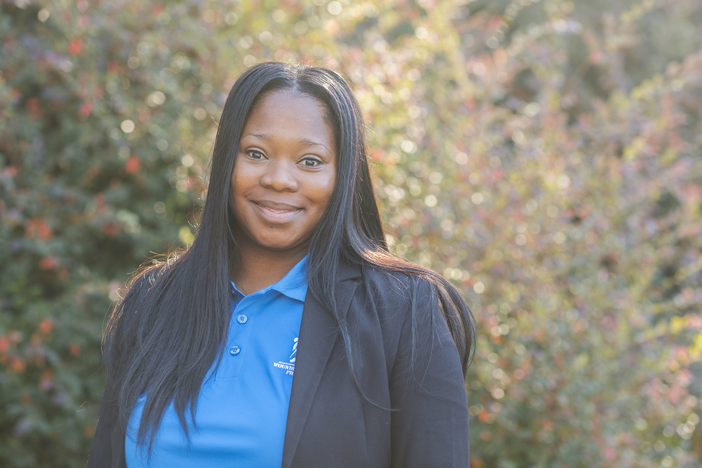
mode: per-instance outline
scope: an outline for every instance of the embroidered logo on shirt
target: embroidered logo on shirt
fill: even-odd
[[[298,343],[298,336],[293,341],[293,345],[292,352],[289,358],[289,362],[283,362],[281,361],[273,363],[274,367],[285,370],[287,375],[293,375],[295,367],[296,355]]]
[[[298,339],[297,337],[292,341],[294,342],[293,347],[292,353],[290,356],[289,361],[294,364],[296,360],[296,355],[298,343]]]

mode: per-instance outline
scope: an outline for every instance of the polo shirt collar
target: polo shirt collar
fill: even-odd
[[[308,285],[306,270],[307,255],[302,259],[280,280],[276,283],[253,294],[264,293],[271,289],[277,291],[286,296],[304,303]],[[233,294],[243,299],[244,294],[237,289],[234,283],[230,281]]]
[[[278,282],[271,286],[271,289],[275,290],[293,299],[304,302],[307,291],[308,285],[306,270],[307,255],[302,259]]]

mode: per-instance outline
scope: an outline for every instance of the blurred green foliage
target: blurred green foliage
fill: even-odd
[[[0,467],[64,467],[85,466],[104,382],[100,366],[100,337],[105,318],[131,273],[145,261],[193,242],[219,112],[233,80],[249,65],[264,60],[304,62],[336,68],[352,81],[368,121],[376,181],[392,251],[443,273],[464,290],[480,324],[478,352],[467,378],[473,467],[696,467],[702,463],[702,272],[702,4],[697,0],[528,0],[262,1],[200,0],[149,2],[134,1],[0,0],[0,454]]]

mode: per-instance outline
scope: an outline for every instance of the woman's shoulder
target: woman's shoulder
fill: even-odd
[[[368,291],[373,293],[374,298],[383,302],[388,302],[397,306],[408,305],[412,303],[429,301],[436,298],[436,285],[430,278],[429,274],[421,267],[408,263],[408,268],[404,269],[396,268],[385,268],[365,263],[362,268],[362,277],[361,282]]]
[[[172,269],[172,264],[169,262],[160,262],[144,268],[133,276],[127,284],[125,293],[117,304],[111,318],[111,322],[123,322],[127,319],[130,324],[141,314],[135,313],[124,314],[125,311],[137,312],[142,304],[147,301],[154,288],[162,277]]]
[[[127,285],[127,293],[122,301],[127,300],[130,295],[140,297],[148,293],[156,284],[161,277],[167,274],[173,269],[175,262],[169,260],[152,264],[147,267],[143,268],[135,274],[131,278]]]

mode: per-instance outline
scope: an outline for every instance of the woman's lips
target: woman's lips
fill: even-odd
[[[282,223],[290,221],[302,212],[302,208],[297,208],[287,205],[272,203],[268,203],[252,202],[262,217],[269,222]]]

